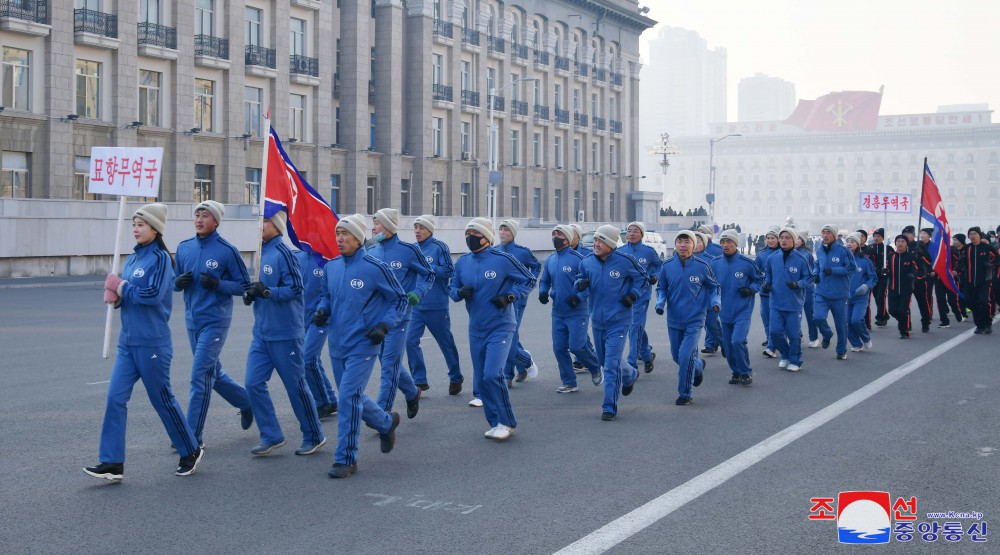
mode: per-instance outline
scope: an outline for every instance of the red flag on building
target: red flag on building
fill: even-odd
[[[815,100],[800,100],[795,110],[784,122],[811,131],[841,132],[858,131],[871,131],[876,129],[882,94],[881,90],[876,92],[866,91],[849,91],[830,93]]]

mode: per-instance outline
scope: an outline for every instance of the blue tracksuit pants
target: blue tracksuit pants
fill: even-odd
[[[850,316],[850,321],[848,329],[848,339],[853,347],[862,347],[864,343],[870,341],[870,333],[867,327],[865,318],[869,303],[869,295],[866,295],[862,298],[854,297],[849,302],[848,309]]]
[[[628,363],[632,366],[637,368],[638,360],[648,361],[652,355],[652,349],[645,329],[648,311],[649,300],[634,303],[632,309],[632,324],[630,328],[629,339],[630,347],[628,357]]]
[[[722,342],[722,334],[721,323],[719,313],[709,308],[706,313],[705,326],[706,333],[705,340],[705,348],[715,349],[720,346]]]
[[[303,348],[304,352],[305,372],[306,382],[312,395],[317,408],[326,405],[337,405],[337,398],[332,385],[322,365],[322,352],[327,340],[327,327],[320,327],[309,321],[306,328]]]
[[[228,327],[210,327],[199,330],[188,329],[188,336],[193,355],[193,360],[190,384],[190,395],[187,416],[187,421],[199,444],[203,443],[203,432],[211,398],[211,391],[215,391],[230,404],[242,410],[250,409],[249,398],[245,388],[224,372],[219,359],[228,334]]]
[[[409,323],[409,319],[402,321],[390,331],[383,341],[379,358],[381,366],[381,381],[377,404],[387,412],[391,412],[396,396],[397,389],[403,392],[405,399],[410,400],[420,394],[409,371],[403,367],[402,359],[406,344],[407,330]]]
[[[584,315],[565,317],[552,315],[551,325],[554,355],[557,362],[562,385],[577,386],[576,375],[572,363],[571,353],[593,374],[599,374],[601,365],[594,350],[588,347],[588,317]]]
[[[767,349],[774,351],[774,345],[770,333],[770,296],[762,296],[759,297],[760,301],[760,315],[764,329],[767,342]]]
[[[813,287],[807,287],[805,293],[805,300],[803,309],[806,319],[809,342],[814,341],[819,338],[818,328],[815,322],[815,291]]]
[[[706,363],[698,357],[698,347],[699,337],[703,326],[699,323],[694,323],[682,328],[668,326],[668,332],[672,359],[679,365],[678,376],[678,396],[688,399],[692,399],[692,390],[695,377],[702,374]]]
[[[350,355],[346,357],[337,357],[331,352],[331,364],[335,382],[340,393],[340,401],[338,415],[338,439],[334,462],[338,464],[356,464],[357,460],[358,443],[360,438],[362,420],[384,433],[388,431],[392,424],[392,417],[374,401],[364,393],[374,367],[376,355]]]
[[[638,372],[636,368],[630,365],[624,351],[629,333],[629,325],[625,324],[605,329],[593,327],[597,359],[604,364],[604,397],[601,412],[617,414],[618,402],[622,388],[635,382],[638,377]]]
[[[107,463],[124,463],[127,416],[127,405],[136,382],[141,378],[151,403],[161,420],[172,442],[181,456],[188,456],[197,449],[198,444],[171,389],[169,372],[172,356],[172,346],[151,347],[119,346],[109,385],[100,442],[99,461]]]
[[[266,384],[275,369],[286,389],[292,409],[299,423],[304,443],[319,443],[324,437],[312,397],[305,382],[302,339],[266,341],[254,337],[248,353],[247,367],[245,380],[255,421],[260,431],[262,443],[275,443],[285,440]]]
[[[448,309],[426,311],[418,310],[413,311],[406,339],[406,350],[409,367],[413,379],[416,384],[428,384],[427,371],[420,342],[425,329],[429,330],[441,350],[448,368],[449,383],[462,383],[463,379],[459,361],[459,355],[451,327],[450,313]]]
[[[727,362],[733,374],[744,375],[752,374],[747,343],[748,335],[751,322],[749,316],[731,323],[721,322],[723,346],[727,354]]]
[[[532,364],[532,359],[530,355],[522,346],[519,339],[519,330],[523,317],[526,306],[522,305],[515,305],[515,313],[517,322],[512,345],[504,370],[504,377],[512,380],[516,371],[523,371]]]
[[[503,372],[511,348],[514,331],[503,333],[499,332],[483,337],[470,336],[470,348],[473,365],[473,380],[474,394],[483,401],[484,414],[491,427],[503,424],[512,428],[516,427],[516,421]]]
[[[832,314],[837,337],[836,350],[837,355],[846,354],[847,350],[848,306],[848,299],[828,299],[821,295],[817,295],[815,299],[814,314],[815,324],[824,339],[830,339],[834,333],[827,321],[828,312]]]
[[[802,311],[783,311],[772,308],[770,316],[770,333],[774,345],[781,354],[781,358],[799,366],[802,364],[801,327]]]

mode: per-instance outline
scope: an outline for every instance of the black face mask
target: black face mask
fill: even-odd
[[[473,252],[480,250],[482,246],[482,242],[483,238],[478,236],[472,235],[468,235],[466,238],[466,242],[469,249]]]
[[[565,238],[559,237],[552,237],[552,242],[555,249],[559,250],[563,248],[568,244]]]

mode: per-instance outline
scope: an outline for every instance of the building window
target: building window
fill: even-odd
[[[598,106],[598,96],[596,93],[592,93],[592,97],[591,116],[594,117],[599,117]]]
[[[511,77],[511,97],[513,101],[520,101],[520,87],[519,85],[520,75],[512,72]]]
[[[245,10],[245,44],[249,46],[262,46],[262,21],[263,17],[262,10],[255,8],[247,7]]]
[[[463,91],[472,90],[472,63],[469,61],[461,61],[461,87]]]
[[[74,162],[73,198],[79,200],[97,200],[98,195],[88,193],[89,183],[89,179],[90,157],[76,156]]]
[[[581,93],[580,89],[574,89],[573,100],[573,108],[574,112],[579,112],[581,104]]]
[[[510,217],[515,218],[520,218],[520,202],[519,187],[513,186],[511,189],[511,208]]]
[[[443,56],[440,54],[432,54],[432,85],[439,85],[443,84],[442,80],[443,74]]]
[[[212,199],[212,190],[214,166],[209,165],[195,164],[195,174],[193,198],[193,202],[196,204],[206,200]]]
[[[261,129],[262,117],[263,89],[252,87],[245,87],[244,113],[245,121],[244,133],[257,137],[262,136]]]
[[[432,215],[437,216],[441,216],[442,200],[443,182],[439,181],[432,181]]]
[[[76,114],[82,117],[96,119],[101,118],[100,83],[101,63],[85,60],[76,60]]]
[[[196,5],[196,34],[214,36],[214,0],[197,0]]]
[[[259,205],[259,194],[261,182],[261,168],[245,168],[245,195],[244,199],[246,204],[255,205]]]
[[[439,158],[442,154],[443,136],[443,118],[434,117],[432,121],[432,155]]]
[[[463,153],[463,159],[471,156],[472,147],[471,142],[472,133],[471,130],[471,123],[463,121],[461,129],[461,149]]]
[[[0,76],[0,83],[2,83],[2,105],[13,110],[30,111],[30,51],[8,47],[3,47],[3,59],[2,76]]]
[[[302,142],[305,140],[305,131],[304,127],[305,119],[305,110],[306,100],[304,95],[294,94],[290,94],[289,101],[289,138]]]
[[[374,214],[377,209],[376,205],[377,201],[376,189],[377,183],[377,178],[373,177],[369,177],[367,181],[366,196],[366,204],[367,214]]]
[[[339,146],[340,142],[340,126],[341,122],[340,115],[340,109],[338,106],[335,110],[335,136],[334,140],[335,144]]]
[[[399,208],[400,214],[405,216],[411,214],[410,179],[401,179],[400,184],[400,204]]]
[[[470,217],[470,183],[461,183],[460,190],[460,204],[461,216],[466,217]]]
[[[609,111],[608,118],[613,120],[617,120],[617,114],[616,109],[615,98],[611,97],[609,100]]]
[[[561,189],[554,189],[555,219],[557,221],[562,221],[563,217],[562,210],[562,193]]]
[[[554,139],[554,153],[555,163],[556,169],[562,169],[563,167],[562,138],[557,135]]]
[[[541,200],[542,188],[535,188],[533,196],[533,217],[537,219],[541,219]]]
[[[542,166],[542,159],[541,136],[539,133],[533,133],[533,162],[536,167]]]
[[[611,174],[617,174],[616,156],[615,145],[609,145],[609,170]]]
[[[593,221],[598,219],[599,215],[599,194],[596,192],[592,192],[592,209],[591,220]]]
[[[609,219],[615,222],[618,218],[617,207],[615,196],[615,193],[611,192],[613,193],[609,193]]]
[[[516,166],[520,164],[519,141],[519,130],[511,130],[512,165]]]
[[[574,171],[580,171],[582,167],[581,164],[581,143],[580,139],[574,139],[573,145],[574,167]]]
[[[554,87],[554,106],[555,110],[560,110],[562,107],[562,86],[557,83]]]
[[[290,50],[289,54],[293,56],[306,56],[306,40],[305,36],[306,30],[306,21],[295,18],[291,18],[290,27]]]
[[[203,79],[195,79],[195,86],[194,120],[195,126],[209,132],[214,130],[213,106],[214,94],[214,81]]]
[[[487,70],[487,81],[486,85],[488,94],[495,94],[494,90],[496,81],[496,69],[490,66]]]
[[[592,170],[595,174],[599,172],[599,165],[598,146],[597,142],[592,142],[592,150],[591,154]]]
[[[140,7],[139,22],[159,24],[160,20],[159,13],[159,0],[140,0]]]
[[[574,220],[578,222],[582,220],[584,216],[582,208],[581,195],[580,191],[574,191],[573,204],[573,214]]]
[[[341,210],[340,201],[340,175],[336,174],[332,174],[330,177],[331,187],[331,193],[329,203],[334,212],[339,214]]]

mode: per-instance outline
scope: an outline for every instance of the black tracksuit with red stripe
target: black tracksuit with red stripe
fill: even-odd
[[[960,282],[963,294],[973,313],[974,322],[979,330],[991,329],[992,325],[990,313],[991,291],[997,266],[997,252],[986,241],[981,241],[978,245],[970,243],[964,248],[959,265],[960,269]]]
[[[910,321],[910,300],[914,290],[914,280],[921,271],[915,255],[909,251],[901,253],[890,250],[886,266],[887,274],[887,286],[888,310],[890,315],[897,320],[897,326],[901,337],[909,337]]]
[[[921,241],[911,245],[921,272],[916,278],[914,284],[914,295],[921,317],[922,331],[927,332],[933,317],[933,294],[935,278],[929,275],[933,264],[930,253],[928,251],[929,244]]]
[[[948,315],[949,307],[957,322],[961,323],[966,316],[957,295],[945,286],[945,280],[939,274],[935,280],[935,293],[941,325],[949,325],[950,321]],[[962,250],[957,249],[953,247],[951,250],[951,268],[953,272],[957,273],[959,268],[960,258]],[[960,280],[956,276],[955,281],[957,285]]]
[[[881,271],[885,267],[884,258],[887,248],[889,253],[893,252],[893,248],[884,243],[874,243],[866,247],[865,254],[872,262],[878,276],[878,280],[873,291],[873,296],[876,307],[876,323],[883,325],[888,321],[889,317],[887,306],[887,287],[888,281]]]

